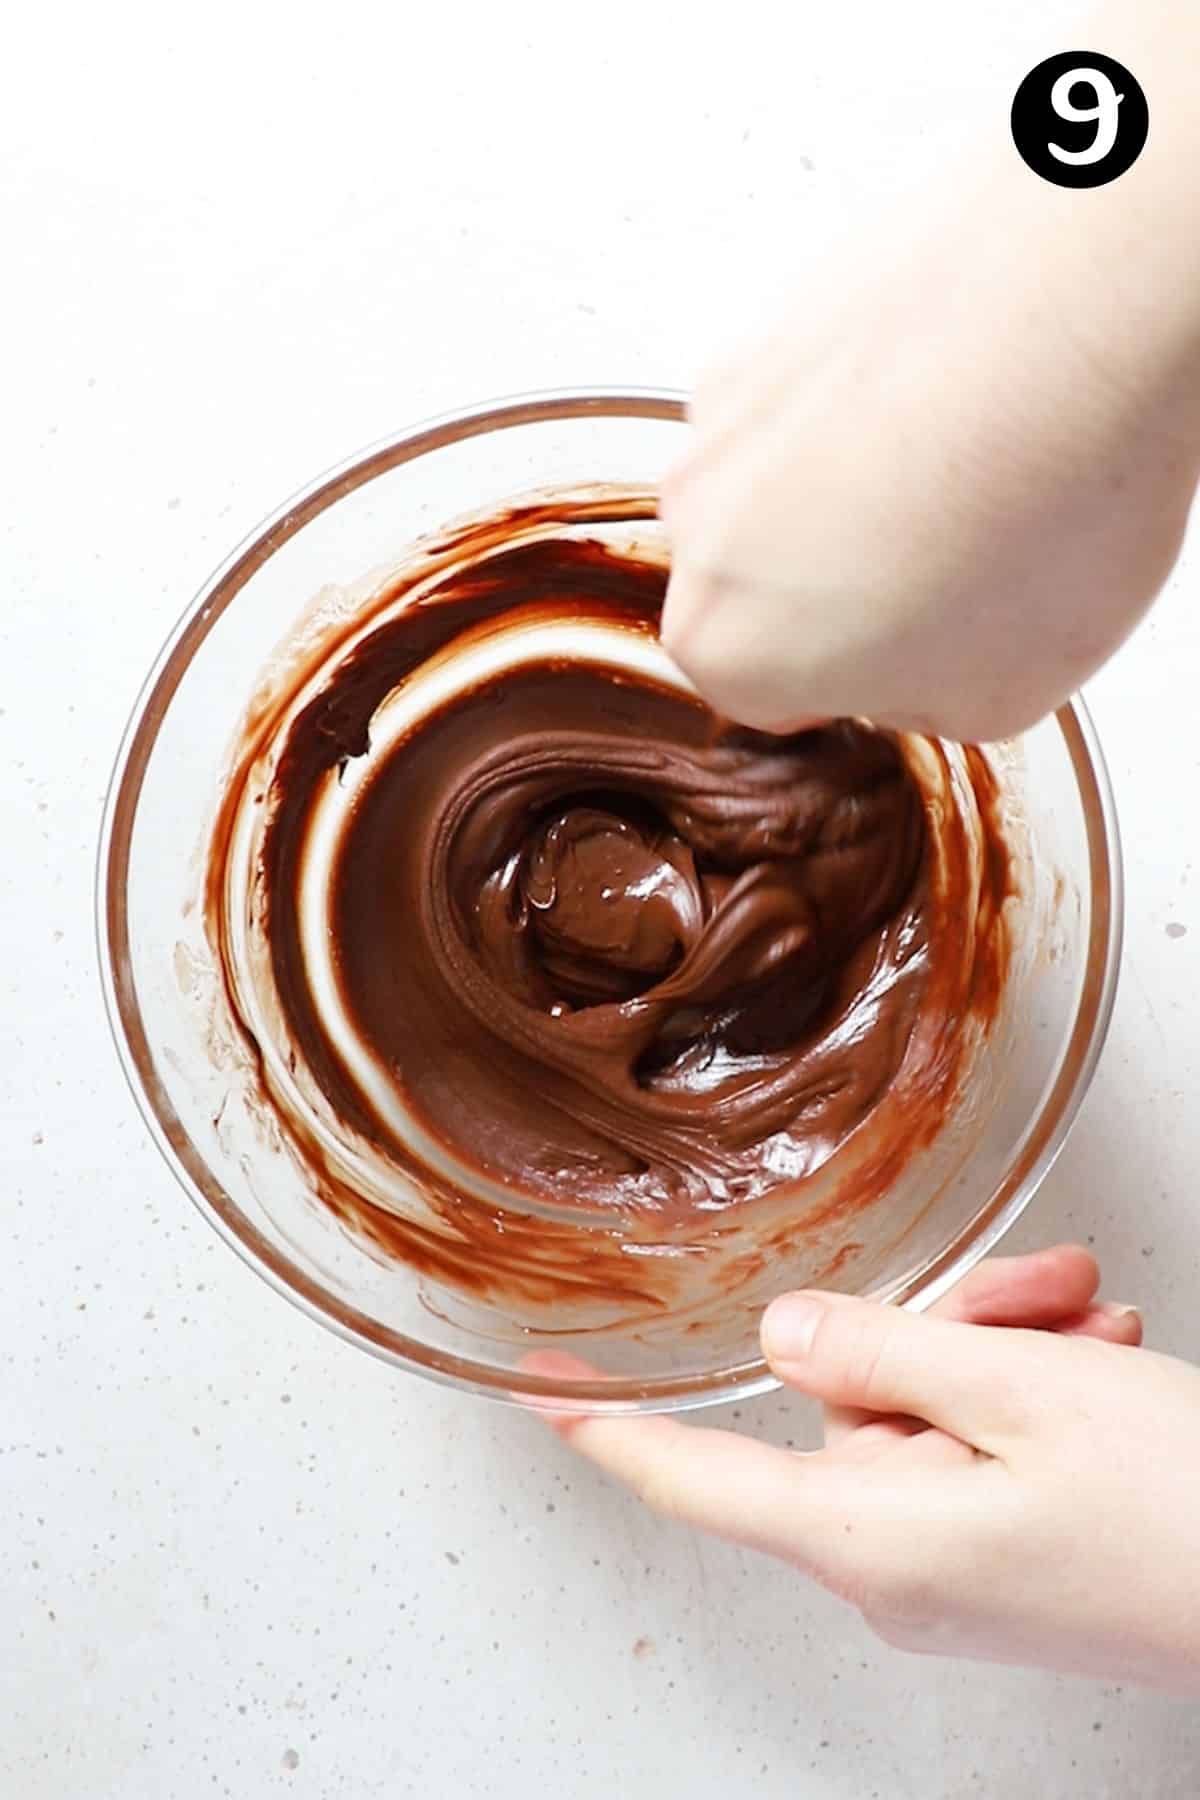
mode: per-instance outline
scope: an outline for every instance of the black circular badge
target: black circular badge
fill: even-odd
[[[1087,50],[1058,53],[1036,66],[1020,84],[1011,107],[1011,129],[1016,148],[1027,165],[1046,180],[1063,187],[1086,188],[1102,186],[1124,174],[1139,157],[1148,137],[1149,115],[1145,93],[1131,73],[1114,59]]]

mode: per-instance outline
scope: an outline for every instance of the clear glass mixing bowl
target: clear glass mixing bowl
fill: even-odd
[[[1113,1003],[1121,936],[1120,854],[1111,794],[1092,724],[1078,701],[992,757],[1021,851],[1021,895],[1013,905],[1013,951],[1001,1013],[944,1132],[869,1210],[834,1215],[738,1285],[735,1304],[696,1299],[685,1315],[593,1330],[565,1315],[532,1321],[446,1289],[372,1250],[317,1201],[297,1161],[242,1100],[228,1058],[213,1052],[223,1033],[220,987],[198,904],[205,841],[234,739],[260,671],[316,596],[353,590],[368,571],[396,566],[419,534],[534,491],[606,483],[655,489],[681,438],[684,401],[670,392],[590,390],[536,395],[459,412],[409,429],[320,478],[273,515],[214,575],[184,614],[145,683],[118,755],[104,821],[98,872],[98,933],[104,988],[117,1047],[148,1127],[185,1189],[220,1234],[273,1286],[317,1320],[397,1366],[498,1398],[537,1398],[583,1409],[682,1409],[766,1390],[775,1384],[757,1352],[757,1313],[771,1294],[812,1281],[918,1308],[929,1304],[992,1247],[1028,1203],[1062,1146],[1096,1066]],[[598,1372],[591,1382],[529,1373],[522,1360],[539,1345],[576,1352]],[[727,1254],[752,1262],[734,1233]]]

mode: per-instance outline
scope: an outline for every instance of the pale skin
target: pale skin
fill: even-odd
[[[989,140],[892,232],[882,229],[788,306],[778,326],[698,387],[690,448],[663,490],[675,565],[662,628],[667,646],[711,703],[732,718],[772,731],[839,714],[975,742],[1019,732],[1062,701],[1112,654],[1151,602],[1176,560],[1200,471],[1200,123],[1193,74],[1200,61],[1200,9],[1177,0],[1126,0],[1092,15],[1077,37],[1134,70],[1151,103],[1151,136],[1139,162],[1111,186],[1076,192],[1039,181],[1005,144]],[[928,1316],[829,1294],[783,1294],[762,1319],[762,1352],[780,1381],[824,1404],[826,1448],[805,1456],[662,1417],[553,1415],[559,1434],[662,1513],[781,1558],[852,1603],[887,1642],[905,1649],[1034,1665],[1200,1694],[1200,1370],[1142,1348],[1138,1313],[1097,1303],[1098,1269],[1085,1250],[1068,1247],[983,1265]]]
[[[712,704],[741,722],[777,731],[827,715],[853,715],[967,741],[989,741],[1025,729],[1073,692],[1117,648],[1154,597],[1176,558],[1200,469],[1200,123],[1192,73],[1200,56],[1200,10],[1180,0],[1126,0],[1079,34],[1135,71],[1151,102],[1151,134],[1141,157],[1119,180],[1094,190],[1059,189],[1030,172],[1009,141],[1003,96],[979,146],[965,149],[936,191],[922,190],[810,275],[773,328],[697,386],[690,448],[665,481],[661,508],[673,541],[674,570],[662,626],[666,645]]]
[[[563,1439],[667,1517],[778,1557],[854,1606],[886,1644],[909,1651],[1030,1665],[1200,1694],[1200,1370],[1140,1348],[1142,1321],[1135,1309],[1096,1303],[1099,1272],[1092,1256],[1076,1245],[984,1264],[928,1316],[834,1295],[785,1294],[768,1308],[762,1324],[763,1353],[782,1383],[823,1402],[826,1442],[821,1452],[795,1454],[722,1429],[694,1427],[664,1416],[548,1414]],[[586,1376],[587,1367],[554,1352],[530,1359],[538,1374]]]

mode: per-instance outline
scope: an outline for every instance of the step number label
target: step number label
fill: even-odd
[[[1026,164],[1045,180],[1060,186],[1078,188],[1102,186],[1124,174],[1139,157],[1148,137],[1149,122],[1147,97],[1132,74],[1114,59],[1092,52],[1063,52],[1041,62],[1023,79],[1012,104],[1011,127],[1015,146]]]

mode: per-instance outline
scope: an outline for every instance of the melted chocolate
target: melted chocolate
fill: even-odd
[[[560,538],[521,544],[463,568],[365,636],[294,719],[275,767],[260,855],[262,918],[285,1028],[337,1118],[423,1182],[459,1242],[442,1256],[436,1230],[390,1218],[325,1173],[324,1195],[392,1250],[453,1279],[501,1290],[516,1258],[544,1295],[559,1249],[577,1281],[595,1209],[675,1231],[804,1179],[835,1156],[895,1086],[905,1097],[858,1198],[864,1204],[936,1130],[953,1086],[959,1030],[984,973],[993,1005],[998,951],[966,956],[968,859],[962,845],[942,846],[939,882],[932,881],[928,807],[897,741],[848,721],[783,739],[726,726],[690,695],[600,662],[530,661],[480,681],[374,754],[371,723],[382,701],[431,658],[513,623],[588,619],[625,632],[655,633],[666,580],[663,569],[588,542]],[[559,1217],[505,1213],[501,1244],[495,1211],[421,1166],[339,1056],[306,969],[300,896],[318,797],[333,772],[365,754],[370,759],[330,870],[327,917],[340,1001],[355,1033],[419,1124],[464,1164],[522,1201],[552,1205]],[[211,916],[221,897],[219,829],[208,890]],[[595,1286],[620,1292],[617,1245]],[[987,881],[1006,865],[994,831],[984,861]],[[312,1139],[293,1131],[316,1164]]]

